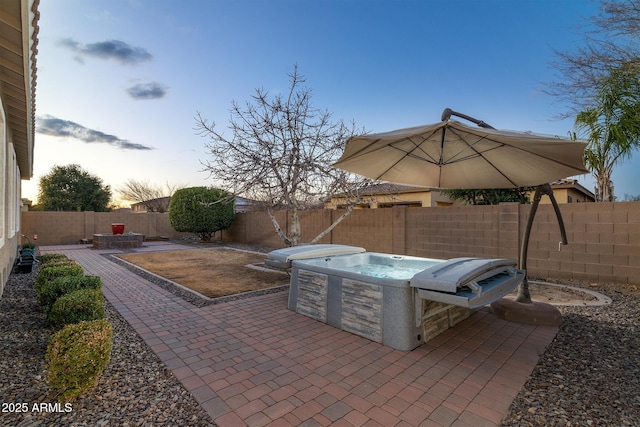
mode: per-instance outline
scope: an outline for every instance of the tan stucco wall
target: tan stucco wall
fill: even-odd
[[[370,208],[374,209],[384,204],[401,204],[414,203],[418,204],[422,207],[433,207],[444,204],[449,205],[456,205],[452,200],[444,196],[438,191],[426,191],[422,192],[405,192],[385,194],[381,194],[363,197],[367,206],[359,206],[359,208]],[[337,207],[345,204],[345,198],[341,197],[332,197],[325,205],[325,209],[336,209]]]

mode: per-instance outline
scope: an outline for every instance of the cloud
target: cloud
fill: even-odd
[[[139,100],[157,99],[162,98],[166,95],[166,88],[158,82],[150,82],[148,83],[139,83],[127,89],[128,94],[133,98]]]
[[[111,40],[83,45],[75,40],[67,38],[60,41],[61,45],[79,54],[81,60],[83,56],[95,57],[103,59],[114,59],[126,64],[135,64],[152,59],[153,57],[147,50],[141,47],[136,47],[119,40]]]
[[[57,118],[49,115],[38,116],[36,120],[36,131],[41,134],[64,138],[70,138],[79,140],[83,142],[92,144],[95,143],[112,145],[125,150],[152,150],[153,147],[137,144],[97,130],[87,128],[74,122]]]

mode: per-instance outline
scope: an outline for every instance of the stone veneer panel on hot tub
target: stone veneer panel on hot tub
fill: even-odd
[[[289,309],[324,322],[330,325],[400,350],[411,350],[424,342],[424,330],[419,318],[417,321],[415,312],[417,299],[416,293],[409,283],[412,273],[407,271],[411,269],[421,270],[443,261],[421,258],[374,253],[360,253],[351,255],[325,256],[313,259],[295,260],[292,263]],[[406,277],[376,277],[341,269],[358,265],[384,265],[392,267],[392,273],[407,269]]]

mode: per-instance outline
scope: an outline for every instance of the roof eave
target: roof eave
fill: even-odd
[[[0,49],[0,85],[9,141],[13,146],[16,156],[17,165],[22,179],[30,179],[33,174],[35,115],[36,60],[38,40],[38,21],[39,15],[38,8],[39,0],[8,0],[4,5],[0,19],[1,30],[0,35],[3,49]]]

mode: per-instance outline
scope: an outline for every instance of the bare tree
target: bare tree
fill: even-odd
[[[309,243],[315,243],[347,216],[359,199],[358,190],[369,181],[330,167],[342,153],[346,139],[356,134],[355,125],[347,126],[342,121],[332,122],[330,113],[314,107],[311,101],[311,90],[303,86],[305,80],[295,65],[293,73],[289,74],[290,84],[288,92],[272,96],[263,89],[257,89],[251,100],[242,105],[233,101],[228,128],[232,134],[228,137],[198,113],[196,117],[197,129],[201,135],[210,138],[206,145],[210,152],[210,160],[204,161],[205,170],[216,180],[216,184],[235,195],[258,201],[266,208],[276,231],[287,245],[298,245],[301,241],[299,211],[315,207],[329,194],[344,193],[349,201],[349,207],[330,227]],[[291,211],[292,219],[288,235],[281,228],[273,212],[284,209]]]
[[[601,3],[600,13],[590,19],[593,29],[584,33],[584,45],[578,47],[573,51],[556,52],[558,59],[552,64],[560,73],[555,82],[550,83],[547,92],[571,106],[565,117],[574,116],[585,108],[591,108],[597,100],[598,92],[613,69],[623,70],[635,76],[640,75],[640,0],[622,0],[614,1],[606,0]]]
[[[164,186],[151,183],[145,180],[144,181],[132,179],[128,179],[121,187],[116,190],[120,197],[124,200],[135,203],[140,203],[145,207],[148,212],[158,212],[162,213],[167,211],[168,204],[165,199],[173,195],[175,191],[183,187],[184,185],[166,182]]]

